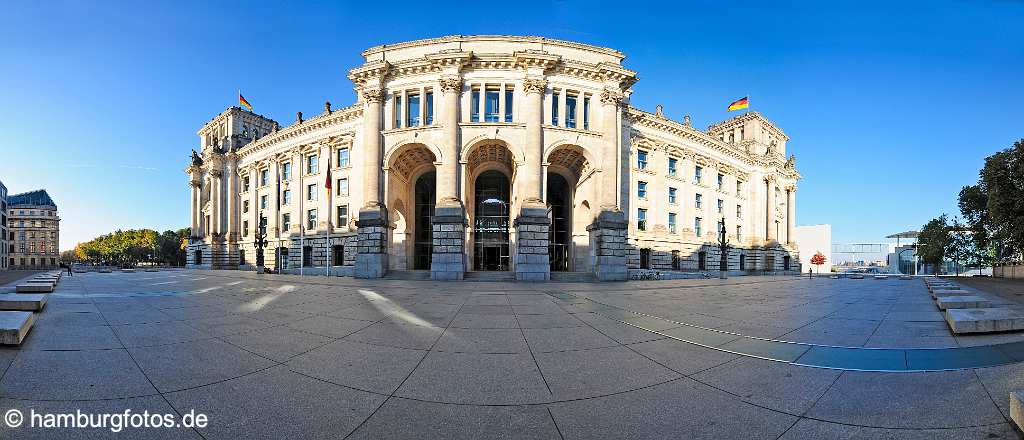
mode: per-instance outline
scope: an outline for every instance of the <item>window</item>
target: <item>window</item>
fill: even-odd
[[[702,207],[702,194],[697,193],[699,194],[695,194],[695,208],[697,209],[701,209]]]
[[[719,214],[723,214],[724,212],[724,200],[718,198],[717,203],[717,213]]]
[[[249,224],[248,220],[244,220],[242,226],[242,235],[244,236],[248,236],[249,234]]]
[[[678,160],[675,158],[669,158],[668,161],[668,175],[671,176],[676,176],[677,174],[677,168]]]
[[[312,255],[313,251],[311,246],[304,246],[302,250],[303,251],[302,258],[302,263],[303,267],[312,267]]]
[[[394,97],[395,103],[394,113],[395,117],[394,125],[396,129],[402,127],[402,97],[397,93]]]
[[[337,161],[338,167],[349,167],[349,157],[350,153],[348,148],[342,148],[337,151]]]
[[[676,219],[677,217],[676,213],[669,213],[668,216],[668,228],[670,233],[676,233]]]
[[[307,216],[306,229],[311,230],[316,229],[317,217],[317,209],[311,209],[307,211]]]
[[[558,124],[559,111],[560,93],[555,90],[552,94],[552,109],[551,107],[552,116],[551,125],[557,126]]]
[[[724,175],[722,174],[718,174],[717,177],[717,187],[719,191],[723,191],[724,189]]]
[[[647,210],[640,208],[638,211],[638,230],[642,231],[646,231],[646,224]]]
[[[566,127],[571,128],[576,128],[577,95],[571,95],[567,93],[566,96],[566,113],[565,117],[566,121]]]
[[[640,262],[640,269],[651,269],[651,249],[647,248],[643,248],[639,250]]]
[[[583,130],[589,130],[590,126],[589,122],[590,98],[588,97],[584,97],[583,102]]]
[[[433,118],[434,114],[433,109],[433,93],[429,90],[425,95],[425,107],[426,115],[425,124],[429,125],[433,124]],[[341,162],[339,159],[339,165]],[[347,166],[347,160],[346,163]]]
[[[647,184],[648,183],[640,181],[642,182],[638,182],[638,197],[641,199],[646,199],[647,195]]]
[[[260,210],[264,210],[268,209],[268,196],[266,195],[261,195],[260,198]]]
[[[707,268],[707,252],[705,251],[701,251],[699,252],[698,253],[698,270],[706,270]]]
[[[283,232],[287,232],[290,228],[290,213],[286,213],[282,215],[281,227],[281,231]]]
[[[250,187],[250,180],[248,176],[244,176],[242,181],[243,185],[243,187],[242,191],[244,192],[248,192]]]
[[[282,204],[287,206],[290,202],[290,190],[285,190],[283,191],[282,196]]]
[[[249,211],[249,202],[248,200],[244,200],[242,206],[242,212],[244,213],[248,213]]]
[[[269,170],[267,169],[263,169],[261,170],[260,171],[260,186],[267,186],[269,183]]]
[[[698,237],[702,235],[702,220],[700,217],[696,217],[694,221],[694,231],[695,233]]]
[[[742,180],[737,179],[736,184],[736,195],[738,196],[742,196],[742,192],[744,183]]]
[[[670,204],[674,204],[677,203],[676,200],[676,195],[677,189],[673,187],[670,187],[668,193],[668,200]]]
[[[342,205],[337,207],[336,220],[336,227],[345,227],[348,223],[348,205]]]
[[[307,157],[307,165],[306,170],[307,174],[316,174],[318,171],[318,155],[311,155]]]
[[[742,226],[738,225],[736,227],[736,239],[737,241],[741,241],[743,240],[742,231]]]
[[[678,270],[681,268],[681,264],[680,251],[678,250],[674,250],[671,252],[672,264],[671,262],[673,271],[674,270]]]
[[[715,225],[717,226],[716,233],[720,235],[724,233],[726,229],[726,225],[725,225],[724,221],[720,221]]]
[[[282,177],[283,180],[287,181],[291,179],[291,162],[284,162],[282,165],[281,171]]]
[[[637,155],[637,168],[642,170],[647,168],[648,160],[648,152],[644,150],[638,150]]]
[[[348,178],[341,178],[337,180],[338,195],[341,196],[343,195],[346,196],[349,194],[349,182]]]
[[[479,112],[480,108],[480,104],[481,96],[482,91],[478,88],[471,90],[471,122],[481,122],[481,116]]]
[[[742,206],[740,205],[736,205],[736,218],[738,219],[742,219]]]
[[[499,113],[499,103],[500,91],[497,89],[486,89],[485,94],[485,122],[499,122],[501,121]]]
[[[506,88],[505,95],[505,105],[504,122],[512,122],[513,116],[513,100],[514,94],[512,88]]]
[[[332,248],[332,265],[340,266],[344,266],[344,245],[334,245]]]
[[[420,107],[420,98],[419,94],[408,95],[408,104],[406,126],[409,127],[415,127],[420,126],[421,122]]]
[[[311,201],[315,201],[317,197],[317,185],[315,184],[310,184],[308,185],[307,186],[307,196],[306,200]]]
[[[694,176],[694,184],[701,184],[702,182],[702,175],[703,169],[700,165],[695,167]]]

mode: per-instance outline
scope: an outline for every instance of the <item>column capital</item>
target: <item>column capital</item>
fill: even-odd
[[[625,95],[622,91],[610,88],[606,88],[602,90],[600,97],[602,103],[606,105],[618,105],[622,103]]]
[[[440,90],[444,93],[461,93],[462,85],[463,81],[460,76],[452,75],[442,76],[439,80],[439,86]]]
[[[523,84],[524,92],[528,94],[535,93],[540,94],[544,94],[545,91],[548,84],[548,81],[542,78],[525,78]]]
[[[378,87],[372,86],[365,86],[360,89],[360,95],[363,100],[368,103],[379,103],[383,102],[384,98],[384,94],[382,89]]]
[[[220,178],[222,175],[222,171],[218,169],[214,169],[209,171],[210,175],[215,178]]]
[[[197,189],[201,187],[201,180],[195,179],[189,181],[190,186]]]

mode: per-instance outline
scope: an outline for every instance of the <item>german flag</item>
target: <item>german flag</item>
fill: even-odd
[[[727,111],[731,111],[749,108],[749,97],[744,97],[731,103],[728,107]]]
[[[253,109],[250,103],[242,96],[240,92],[238,94],[239,104],[244,107],[248,109],[251,112]]]

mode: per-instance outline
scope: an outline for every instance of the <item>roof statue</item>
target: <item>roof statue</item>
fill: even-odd
[[[201,166],[203,165],[203,161],[202,159],[194,149],[192,149],[192,153],[191,164],[194,166]]]

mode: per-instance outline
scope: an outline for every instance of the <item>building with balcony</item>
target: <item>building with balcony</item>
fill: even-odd
[[[59,252],[59,217],[56,205],[44,189],[9,196],[7,201],[8,227],[10,250],[8,257],[9,268],[17,269],[44,269],[58,267],[60,263]]]
[[[434,279],[461,279],[470,271],[507,271],[519,280],[548,280],[552,271],[588,272],[603,280],[625,279],[629,268],[717,270],[718,233],[723,227],[732,246],[730,270],[798,270],[794,234],[797,173],[793,156],[786,158],[787,135],[759,113],[749,112],[700,130],[692,126],[688,116],[681,122],[631,106],[628,100],[638,76],[622,64],[625,55],[613,49],[539,37],[493,36],[450,36],[374,47],[363,52],[364,64],[348,71],[358,99],[351,105],[337,109],[326,103],[321,113],[305,118],[300,112],[289,126],[237,107],[228,108],[200,128],[198,149],[185,169],[191,186],[191,223],[193,236],[187,249],[189,267],[250,269],[255,261],[254,237],[264,224],[268,241],[265,265],[287,272],[332,266],[357,277],[378,278],[390,271],[424,270]]]

